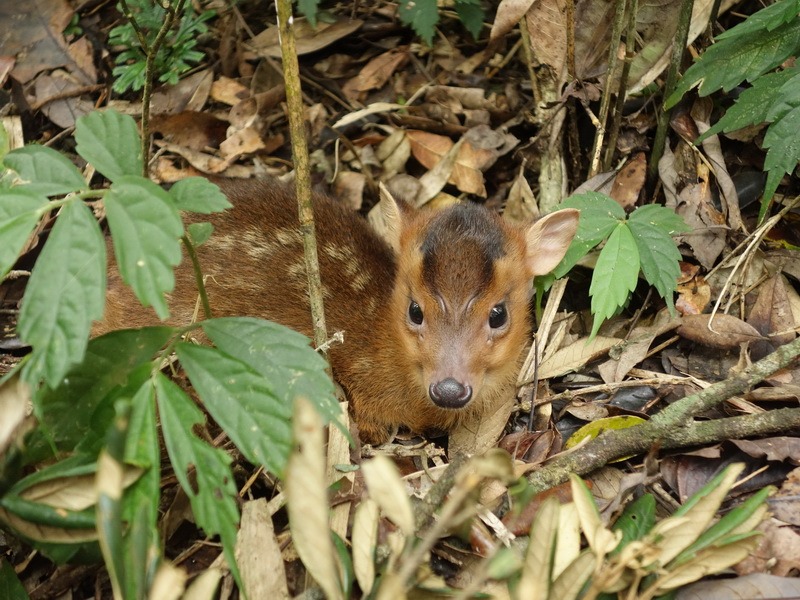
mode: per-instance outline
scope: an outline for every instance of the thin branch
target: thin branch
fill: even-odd
[[[655,444],[665,448],[679,448],[740,437],[772,434],[800,426],[800,409],[778,409],[755,415],[750,415],[699,423],[693,421],[693,416],[701,413],[748,389],[791,363],[800,353],[799,337],[736,375],[676,402],[655,415],[646,423],[623,430],[607,432],[571,453],[558,455],[544,467],[530,474],[527,478],[537,493],[565,482],[570,473],[585,474],[622,457],[645,452]]]
[[[322,348],[328,338],[325,319],[312,204],[311,199],[311,178],[305,127],[304,110],[290,0],[276,0],[278,22],[289,123],[295,171],[295,186],[297,197],[299,219],[304,242],[304,256],[309,288],[310,304],[313,322],[315,346],[323,352]]]

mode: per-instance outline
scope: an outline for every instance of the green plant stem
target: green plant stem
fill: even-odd
[[[593,143],[592,154],[592,160],[588,176],[590,178],[597,174],[600,168],[600,154],[603,143],[612,94],[611,89],[617,69],[618,59],[618,53],[625,13],[626,0],[616,0],[615,15],[612,30],[609,49],[608,62],[599,115],[599,123]],[[619,94],[619,85],[617,91]]]
[[[195,247],[187,233],[181,238],[189,258],[192,264],[194,274],[204,314],[205,319],[210,319],[213,317],[206,289],[204,283],[202,270],[197,255]]]
[[[665,448],[680,448],[707,443],[786,431],[800,425],[800,409],[794,408],[772,410],[761,414],[740,416],[704,422],[695,422],[693,417],[748,389],[789,364],[800,354],[800,338],[798,338],[734,376],[675,402],[643,424],[621,430],[606,432],[572,453],[559,455],[544,467],[530,474],[527,479],[536,493],[549,489],[567,480],[570,473],[585,474],[623,457],[645,452],[655,445]]]
[[[311,199],[311,179],[305,128],[304,109],[295,41],[290,0],[276,0],[280,41],[290,130],[295,171],[295,189],[297,196],[299,219],[304,242],[304,256],[309,289],[311,313],[313,324],[315,345],[325,356],[324,345],[327,340],[327,331],[325,318],[315,230],[314,216]]]
[[[663,98],[668,98],[674,91],[682,61],[682,58],[686,48],[694,0],[683,0],[680,12],[678,25],[673,46],[669,69],[664,87]],[[671,112],[666,110],[656,110],[657,128],[647,174],[647,185],[648,195],[652,195],[658,175],[658,164],[663,154]]]
[[[176,16],[182,12],[186,0],[178,0],[175,8],[170,2],[163,6],[166,12],[166,17],[152,45],[147,45],[146,40],[139,32],[135,17],[131,14],[130,18],[133,27],[143,44],[142,48],[146,55],[145,77],[142,95],[142,119],[141,123],[142,135],[142,145],[141,150],[142,154],[143,176],[149,178],[149,150],[150,146],[149,131],[150,103],[152,94],[155,65],[155,61],[158,52],[173,24]]]

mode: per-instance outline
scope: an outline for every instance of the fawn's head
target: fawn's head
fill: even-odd
[[[456,204],[440,211],[413,211],[393,200],[387,193],[383,199],[382,215],[390,230],[390,240],[398,255],[398,269],[390,306],[390,325],[402,348],[401,355],[416,382],[438,408],[461,409],[492,387],[506,384],[516,371],[520,354],[530,332],[529,305],[532,277],[551,272],[564,255],[577,229],[578,210],[561,210],[527,226],[514,226],[482,207],[471,203]]]

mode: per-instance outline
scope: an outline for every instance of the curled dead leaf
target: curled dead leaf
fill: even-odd
[[[681,337],[705,346],[726,350],[736,349],[742,343],[764,339],[755,328],[738,318],[731,315],[723,314],[715,314],[709,330],[709,322],[712,315],[702,314],[700,315],[685,315],[682,319],[682,324],[678,327],[677,332]]]

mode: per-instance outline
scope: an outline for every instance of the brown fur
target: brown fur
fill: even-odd
[[[390,223],[398,256],[356,214],[320,195],[314,202],[328,332],[344,330],[344,344],[330,348],[332,371],[350,399],[362,440],[371,443],[386,443],[401,424],[417,432],[452,430],[471,411],[487,412],[512,393],[520,355],[530,332],[528,305],[531,276],[552,270],[574,235],[577,211],[561,211],[528,228],[514,227],[483,208],[449,208],[437,214],[394,206],[387,213],[399,222]],[[198,251],[214,316],[256,316],[276,321],[310,336],[312,332],[294,193],[281,185],[263,180],[224,181],[220,185],[235,207],[216,216],[190,216],[189,221],[211,220],[215,233]],[[112,263],[105,319],[94,328],[95,336],[113,329],[156,324],[154,312],[141,309]],[[183,325],[192,321],[197,297],[191,266],[185,261],[176,270],[176,290],[169,296],[170,324]],[[438,408],[427,395],[430,384],[450,377],[472,387],[472,400],[462,409]],[[488,319],[491,308],[504,301],[509,321],[503,328],[490,329]],[[409,301],[418,302],[424,314],[423,324],[416,328],[408,318]],[[548,258],[537,254],[537,247],[547,248]]]

